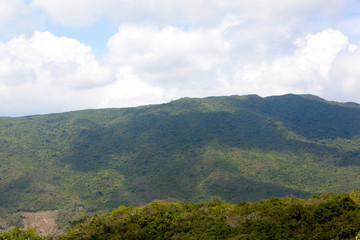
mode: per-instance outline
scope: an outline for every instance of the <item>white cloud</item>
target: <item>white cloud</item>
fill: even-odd
[[[355,0],[316,0],[318,1],[310,0],[294,0],[290,1],[278,0],[254,0],[250,1],[246,0],[219,0],[219,5],[226,9],[231,11],[234,13],[242,14],[248,17],[263,18],[279,19],[288,18],[298,18],[299,16],[303,17],[316,16],[320,17],[331,16],[335,13],[339,13],[341,9],[342,9],[351,4]]]
[[[118,22],[126,21],[139,22],[145,21],[151,19],[161,21],[167,21],[171,19],[175,21],[184,22],[180,19],[186,19],[189,21],[197,19],[202,15],[204,15],[208,11],[203,11],[206,7],[213,13],[216,8],[214,10],[214,4],[210,3],[215,1],[194,0],[192,1],[176,1],[154,0],[142,1],[144,0],[109,0],[105,1],[99,0],[80,0],[76,1],[68,0],[59,1],[55,0],[33,0],[31,5],[35,8],[40,8],[57,22],[68,25],[80,26],[92,23],[104,16],[109,17]]]
[[[358,15],[354,15],[351,17],[349,17],[341,20],[338,26],[338,29],[348,36],[349,36],[350,41],[358,43],[360,43],[360,28],[356,26],[360,26],[360,16]],[[359,5],[358,9],[360,10],[360,0],[358,4]]]
[[[343,8],[354,2],[354,0],[294,0],[290,1],[276,0],[255,0],[251,1],[245,0],[177,0],[173,1],[163,0],[109,0],[105,1],[99,0],[77,0],[79,1],[65,0],[61,1],[55,0],[32,0],[33,7],[42,9],[56,21],[68,25],[83,25],[92,23],[101,17],[106,16],[110,17],[118,22],[128,21],[137,22],[148,21],[171,24],[172,23],[189,24],[208,23],[217,24],[222,21],[225,16],[232,15],[240,16],[243,18],[255,18],[278,19],[304,17],[317,17],[332,16]]]
[[[36,32],[32,35],[20,35],[5,43],[0,43],[0,115],[54,112],[83,108],[106,107],[121,107],[164,102],[184,96],[197,97],[220,95],[256,93],[264,96],[291,92],[298,93],[311,93],[332,99],[359,99],[356,94],[360,89],[358,68],[360,55],[356,45],[350,45],[347,33],[358,34],[351,26],[359,20],[343,21],[341,31],[331,29],[328,25],[319,26],[316,19],[336,19],[354,0],[295,0],[291,1],[275,0],[196,0],[190,1],[144,0],[81,0],[77,1],[31,0],[29,19],[38,13],[39,22],[49,20],[43,14],[49,16],[58,23],[70,26],[82,26],[91,24],[102,18],[111,18],[121,27],[108,41],[108,51],[103,57],[95,56],[91,48],[75,39],[55,36],[48,32]],[[19,0],[0,0],[0,25],[19,15],[25,3]]]
[[[240,66],[234,75],[234,80],[237,85],[238,92],[252,92],[264,95],[283,94],[291,92],[296,93],[311,93],[323,96],[325,86],[328,85],[332,65],[339,53],[350,47],[347,37],[337,30],[328,29],[316,34],[311,34],[302,39],[298,39],[294,44],[297,48],[293,53],[289,55],[266,60],[259,63],[252,63]]]
[[[32,8],[39,8],[52,17],[56,21],[65,24],[69,25],[78,26],[89,24],[94,22],[100,18],[104,14],[103,9],[101,1],[95,0],[78,0],[74,1],[70,0],[64,0],[60,1],[56,0],[32,0]]]
[[[118,107],[123,107],[136,106],[140,105],[149,104],[160,103],[167,99],[172,95],[172,90],[169,91],[159,86],[153,86],[149,83],[142,80],[128,67],[123,67],[119,69],[116,75],[116,81],[100,89],[98,89],[96,94],[101,96],[100,102],[96,106],[97,108]]]
[[[109,40],[108,45],[110,54],[109,59],[112,64],[120,66],[126,66],[130,68],[142,79],[155,84],[159,84],[166,87],[173,87],[185,89],[191,89],[208,84],[211,84],[209,76],[226,62],[230,49],[230,45],[222,36],[223,28],[205,29],[198,29],[186,30],[174,27],[167,27],[161,28],[145,25],[146,26],[123,25],[115,35]]]
[[[0,27],[11,20],[12,20],[25,9],[22,8],[24,8],[23,1],[21,0],[0,0]]]
[[[36,32],[30,39],[23,35],[12,40],[4,44],[0,44],[0,107],[4,113],[8,111],[9,113],[18,112],[25,114],[37,112],[52,111],[51,109],[66,110],[92,106],[96,104],[94,99],[89,98],[86,94],[92,89],[108,84],[113,80],[111,72],[106,66],[102,66],[99,62],[92,54],[90,48],[73,39],[56,37],[47,32]],[[85,100],[80,98],[86,96]],[[83,92],[84,94],[76,94]]]
[[[202,97],[212,95],[247,94],[256,93],[264,96],[289,93],[310,93],[322,96],[341,96],[356,100],[359,87],[360,72],[357,67],[360,62],[360,53],[357,46],[349,43],[348,38],[338,30],[329,29],[297,39],[285,54],[265,54],[263,50],[245,52],[251,38],[246,40],[244,45],[238,46],[236,40],[244,30],[239,22],[228,22],[218,27],[186,29],[168,26],[163,28],[152,25],[122,25],[117,33],[108,42],[109,54],[101,61],[94,57],[90,48],[73,39],[57,37],[47,32],[37,32],[31,37],[20,36],[0,45],[0,114],[23,114],[66,111],[76,109],[102,107],[123,107],[165,102],[185,96]],[[248,57],[252,53],[262,58],[260,62],[257,57]],[[270,41],[277,41],[276,37]]]
[[[334,62],[331,70],[330,81],[326,88],[326,94],[333,99],[347,99],[353,101],[360,102],[360,98],[359,94],[360,88],[360,50],[358,47],[350,46],[348,49],[340,53],[337,57]]]
[[[216,28],[184,30],[180,28],[168,27],[161,28],[152,26],[123,25],[119,30],[109,41],[110,61],[114,66],[125,67],[136,75],[137,88],[141,89],[140,85],[153,87],[163,94],[158,94],[155,99],[164,101],[184,96],[200,96],[256,93],[264,96],[277,94],[294,93],[310,93],[328,97],[328,87],[334,80],[338,84],[344,85],[341,78],[334,79],[334,65],[341,61],[343,53],[353,50],[356,46],[349,43],[348,38],[338,30],[328,29],[315,34],[309,34],[302,38],[296,39],[286,53],[280,54],[266,54],[266,41],[262,43],[265,49],[259,49],[249,44],[251,37],[244,41],[246,44],[238,45],[237,37],[245,31],[236,22],[235,26],[229,23]],[[346,64],[346,66],[339,66],[336,72],[345,71],[353,76],[357,65]],[[277,41],[277,37],[269,37],[268,41]],[[127,80],[135,78],[131,75],[127,75]],[[166,92],[171,92],[172,96],[164,96]],[[247,52],[248,45],[252,47],[252,51]],[[353,82],[353,78],[349,79],[349,85]],[[348,61],[355,61],[347,56]],[[251,53],[256,56],[251,57]],[[349,69],[349,65],[354,67]],[[258,44],[262,44],[261,40]]]
[[[50,84],[66,86],[70,88],[83,88],[94,87],[102,85],[110,80],[110,74],[109,70],[101,66],[92,54],[90,48],[73,39],[63,37],[59,38],[47,32],[36,32],[30,39],[23,35],[10,41],[2,47],[2,53],[0,59],[4,69],[6,67],[8,72],[2,72],[2,78],[8,78],[10,72],[16,72],[16,74],[22,74],[22,72],[33,72],[34,81]],[[18,78],[19,85],[25,80]]]

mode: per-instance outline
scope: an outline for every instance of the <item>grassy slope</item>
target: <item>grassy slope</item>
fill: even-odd
[[[64,208],[66,212],[77,211],[95,211],[99,209],[111,209],[121,205],[140,205],[158,199],[196,202],[215,199],[231,202],[253,201],[275,196],[291,196],[308,197],[311,193],[352,191],[360,185],[360,179],[356,176],[360,169],[359,155],[360,151],[360,106],[327,102],[313,96],[289,95],[265,98],[250,96],[216,97],[201,99],[186,98],[166,104],[124,109],[89,110],[39,116],[0,118],[0,208],[10,211],[29,210],[34,211]],[[64,213],[63,218],[70,218]]]

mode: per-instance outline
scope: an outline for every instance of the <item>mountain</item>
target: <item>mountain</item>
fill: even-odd
[[[0,217],[8,219],[5,214],[27,211],[59,210],[58,221],[64,221],[88,212],[113,209],[121,205],[142,205],[157,200],[192,202],[202,202],[216,199],[232,203],[261,200],[273,196],[281,197],[286,196],[305,197],[324,192],[350,192],[360,186],[360,179],[357,175],[360,169],[360,104],[329,102],[314,95],[287,95],[262,98],[256,95],[241,96],[197,98],[185,98],[165,104],[145,106],[134,108],[87,110],[45,115],[14,118],[0,118],[0,213],[5,212]]]

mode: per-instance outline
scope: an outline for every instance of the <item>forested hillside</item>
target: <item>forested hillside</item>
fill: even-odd
[[[133,108],[90,110],[15,118],[0,118],[0,223],[13,224],[21,221],[21,217],[9,219],[11,214],[23,211],[59,210],[58,222],[63,223],[76,217],[85,215],[89,212],[114,209],[120,205],[142,205],[157,200],[189,202],[195,203],[217,199],[231,203],[260,200],[274,196],[280,197],[287,196],[305,197],[324,192],[350,192],[360,186],[360,109],[359,105],[330,102],[311,95],[288,95],[264,98],[254,95],[247,96],[213,97],[201,99],[185,98],[165,104]]]
[[[133,240],[142,239],[202,239],[206,240],[211,239],[267,239],[271,240],[296,239],[316,240],[323,239],[349,239],[354,240],[356,235],[360,237],[360,205],[359,192],[338,195],[328,194],[313,197],[309,199],[281,198],[272,197],[266,200],[252,203],[243,202],[236,204],[225,203],[218,201],[204,202],[196,204],[174,202],[170,203],[157,201],[142,207],[128,207],[122,206],[106,214],[98,214],[91,218],[83,219],[73,223],[72,228],[66,233],[50,239],[64,240],[95,239],[101,240],[116,239]],[[40,236],[32,229],[23,231],[17,228],[10,232],[0,234],[0,239],[24,239],[39,240],[50,238]]]
[[[194,204],[190,204],[155,202],[143,207],[121,207],[105,215],[98,215],[82,223],[77,224],[67,235],[62,236],[58,239],[166,239],[277,239],[354,239],[360,229],[359,193],[350,194],[320,196],[305,200],[301,199],[272,197],[261,202],[233,204],[224,203],[217,201]]]

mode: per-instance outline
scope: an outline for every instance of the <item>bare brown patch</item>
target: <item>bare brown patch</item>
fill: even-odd
[[[36,227],[38,232],[43,236],[47,236],[52,235],[58,231],[58,227],[55,220],[58,211],[49,211],[45,212],[37,212],[33,213],[27,212],[22,214],[22,216],[26,217],[23,219],[24,228],[27,229]]]

